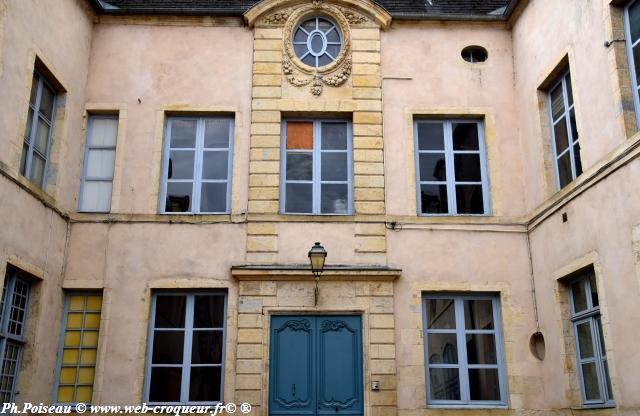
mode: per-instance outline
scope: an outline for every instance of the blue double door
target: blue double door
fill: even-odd
[[[315,415],[346,415],[363,416],[362,318],[357,315],[322,315],[282,316],[271,317],[269,395],[269,416],[284,415],[294,416]]]

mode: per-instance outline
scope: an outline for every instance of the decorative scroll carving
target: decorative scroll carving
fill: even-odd
[[[281,329],[288,328],[294,331],[304,331],[309,332],[310,330],[310,321],[306,319],[301,319],[303,320],[290,320],[285,323]]]
[[[349,12],[353,19],[356,14],[345,9],[341,9],[326,3],[322,0],[315,0],[310,4],[299,8],[289,14],[284,29],[284,51],[282,65],[284,77],[292,85],[298,87],[309,86],[311,94],[315,96],[320,96],[325,86],[338,87],[344,84],[351,76],[352,64],[351,57],[350,22],[343,12]],[[317,68],[304,64],[295,54],[291,41],[293,32],[300,21],[305,17],[313,15],[324,15],[335,21],[342,34],[342,48],[335,60],[327,65]]]
[[[323,321],[321,326],[322,332],[334,331],[338,331],[344,328],[350,330],[347,325],[344,321],[340,320],[334,321],[327,320]]]
[[[349,23],[353,25],[361,24],[366,23],[369,19],[366,17],[349,9],[345,8],[340,8],[341,11]]]
[[[263,22],[266,24],[277,25],[282,25],[286,22],[290,15],[290,12],[285,10],[286,11],[282,11],[274,13],[264,18]]]

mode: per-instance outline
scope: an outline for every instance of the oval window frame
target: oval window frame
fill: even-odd
[[[290,41],[293,46],[292,50],[297,59],[304,65],[317,70],[330,66],[336,62],[340,58],[345,45],[343,31],[340,25],[333,19],[326,15],[319,14],[317,15],[308,15],[299,20],[293,27]],[[295,37],[299,29],[306,31],[302,26],[308,22],[316,19],[315,29],[308,33],[306,39],[307,49],[307,53],[300,57],[295,47],[296,44],[302,45],[302,43],[295,41]],[[329,40],[326,33],[319,29],[319,18],[331,24],[332,28],[328,32],[334,30],[338,35],[338,41],[337,46],[339,46],[338,53],[334,56],[328,52],[328,45],[336,45],[336,43]],[[311,44],[311,39],[316,36],[322,36],[323,47],[320,54],[316,54]],[[309,54],[313,55],[316,59],[316,65],[310,65],[303,61],[304,57]],[[319,65],[319,59],[326,55],[331,61],[323,65]]]
[[[484,63],[488,60],[489,56],[488,51],[485,47],[478,45],[470,45],[465,47],[461,50],[460,55],[465,62],[471,64],[480,64]],[[484,58],[482,59],[474,59],[474,53],[476,54],[476,58],[478,58],[477,54]],[[472,54],[470,59],[467,59],[466,53],[470,53]]]

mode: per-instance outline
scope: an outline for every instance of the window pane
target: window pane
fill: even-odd
[[[226,119],[205,119],[204,146],[206,148],[229,148],[230,121]]]
[[[607,399],[609,400],[613,400],[613,392],[610,377],[608,365],[608,361],[604,359],[603,363],[604,371],[605,382],[607,386]]]
[[[628,11],[629,13],[629,23],[631,35],[631,39],[632,43],[636,41],[640,36],[640,3],[636,2],[630,6]]]
[[[456,334],[454,333],[448,334],[430,333],[427,335],[428,339],[428,358],[430,364],[458,364],[457,341]]]
[[[26,161],[29,149],[27,143],[24,143],[22,152],[21,156],[20,169],[20,173],[24,176],[26,173]]]
[[[156,296],[155,324],[155,328],[185,328],[186,296],[163,296]]]
[[[590,271],[588,278],[589,279],[590,287],[590,294],[592,303],[592,307],[596,307],[599,306],[599,301],[597,289],[597,284],[595,279],[595,275],[593,271]]]
[[[444,150],[444,134],[443,123],[438,123],[420,122],[417,127],[418,133],[418,146],[419,150]]]
[[[299,29],[295,32],[293,41],[296,42],[305,42],[305,44],[308,37],[308,35],[301,29]],[[305,50],[306,50],[306,46],[305,45]]]
[[[4,356],[2,359],[0,375],[0,396],[3,400],[3,403],[7,403],[14,400],[12,394],[19,367],[18,359],[21,348],[21,346],[15,343],[7,341]]]
[[[606,356],[606,348],[604,342],[604,336],[602,328],[601,318],[599,315],[596,319],[598,332],[598,336],[600,345],[601,354],[602,356]]]
[[[576,124],[575,111],[573,108],[570,112],[570,121],[572,133],[572,138],[573,142],[577,141],[579,137],[579,136]]]
[[[310,153],[287,153],[286,180],[298,180],[311,181],[313,178],[312,174],[313,166],[313,155]]]
[[[456,329],[454,299],[428,299],[426,302],[427,326],[428,329]]]
[[[211,179],[226,180],[228,176],[228,151],[203,151],[202,170],[202,179]]]
[[[552,113],[553,121],[556,121],[564,112],[564,99],[562,85],[560,82],[551,92],[550,95],[551,99]]]
[[[570,107],[573,103],[573,96],[571,78],[569,73],[565,77],[566,88],[567,92],[567,99]]]
[[[585,396],[586,400],[601,400],[599,389],[598,377],[595,363],[581,364],[583,379]]]
[[[159,330],[154,331],[152,362],[154,364],[183,364],[184,339],[184,331],[178,330],[167,331]]]
[[[221,367],[192,367],[190,376],[189,399],[190,401],[201,402],[205,402],[221,401]]]
[[[45,160],[36,153],[34,152],[32,155],[31,169],[31,173],[30,177],[31,181],[38,185],[42,183],[44,175],[45,164]]]
[[[89,144],[93,146],[105,146],[116,147],[118,119],[116,118],[111,118],[93,117],[91,119],[90,132],[91,136],[89,139]]]
[[[479,150],[478,127],[477,123],[452,123],[453,149],[456,150]]]
[[[53,108],[53,104],[55,93],[50,88],[43,84],[43,87],[41,96],[40,107],[40,111],[48,120],[52,120]]]
[[[195,296],[194,313],[194,328],[222,328],[224,323],[225,316],[224,315],[224,296],[208,295],[210,296]]]
[[[445,153],[421,153],[419,156],[420,181],[446,181],[446,172]]]
[[[459,370],[456,368],[429,368],[430,384],[430,400],[461,400],[460,391]]]
[[[106,181],[86,181],[83,186],[82,191],[82,199],[80,209],[80,211],[94,211],[109,212],[111,205],[112,182]]]
[[[469,364],[497,364],[496,347],[494,334],[466,334],[467,358]]]
[[[570,288],[572,296],[573,302],[573,310],[574,314],[578,313],[587,309],[587,302],[585,289],[584,280],[581,279],[573,283]]]
[[[192,355],[191,364],[222,364],[223,339],[223,335],[222,331],[208,331],[198,330],[193,332]]]
[[[480,158],[479,154],[454,154],[455,177],[456,181],[479,182],[482,180],[481,175],[481,171]]]
[[[31,138],[31,134],[33,119],[33,110],[29,107],[27,120],[25,128],[25,140],[30,143]]]
[[[204,183],[201,185],[200,206],[200,211],[204,213],[206,212],[223,213],[227,211],[227,183]]]
[[[566,121],[564,118],[554,125],[554,134],[556,149],[556,155],[561,154],[568,146],[568,135],[567,130]]]
[[[180,151],[172,150],[170,154],[167,179],[193,179],[194,175],[194,163],[195,151]]]
[[[348,146],[347,129],[347,123],[342,122],[338,123],[333,123],[323,122],[321,127],[322,133],[322,139],[321,150],[346,150]]]
[[[584,322],[576,325],[579,348],[579,354],[581,359],[591,358],[594,356],[593,341],[590,322]]]
[[[49,135],[49,131],[50,127],[43,119],[39,117],[37,121],[37,128],[34,146],[41,154],[46,155],[47,151],[47,147]]]
[[[466,329],[473,329],[490,330],[494,329],[493,320],[493,304],[491,300],[464,300],[465,325]]]
[[[338,153],[321,153],[321,181],[348,181],[348,173],[347,152],[340,152]]]
[[[104,150],[90,149],[88,153],[87,162],[87,169],[86,174],[88,178],[113,178],[115,158],[115,150]]]
[[[196,133],[197,127],[197,120],[171,119],[171,129],[170,148],[195,148]]]
[[[456,196],[457,210],[458,214],[483,214],[484,212],[482,189],[482,185],[456,185]]]
[[[286,149],[304,149],[309,150],[313,149],[313,122],[294,122],[290,121],[286,123]]]
[[[151,373],[149,397],[149,402],[179,402],[180,400],[181,379],[182,375],[182,369],[173,367],[171,368],[155,367],[151,369]]]
[[[37,92],[39,80],[39,76],[38,75],[34,73],[33,75],[31,89],[30,100],[30,104],[33,104],[35,107]]]
[[[468,369],[469,378],[470,400],[498,401],[501,400],[500,393],[499,377],[497,369]]]
[[[312,213],[312,184],[286,184],[286,198],[285,211],[289,213]]]
[[[166,201],[165,212],[186,212],[190,211],[192,196],[193,185],[191,182],[183,183],[169,182],[167,185]]]
[[[421,185],[421,212],[426,214],[431,213],[435,214],[440,213],[448,213],[447,187],[444,185]]]
[[[557,160],[558,166],[558,172],[560,184],[560,188],[563,188],[573,180],[571,168],[571,163],[570,156],[569,152],[567,152]]]
[[[321,212],[325,213],[344,214],[348,213],[348,184],[323,184],[321,187]]]

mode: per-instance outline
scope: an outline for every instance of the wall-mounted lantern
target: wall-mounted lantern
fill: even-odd
[[[327,255],[327,251],[324,248],[319,242],[315,242],[314,246],[310,250],[308,254],[310,261],[311,266],[311,270],[315,278],[315,282],[316,282],[314,294],[315,300],[315,305],[317,305],[318,297],[318,290],[319,280],[324,268],[325,260]]]

